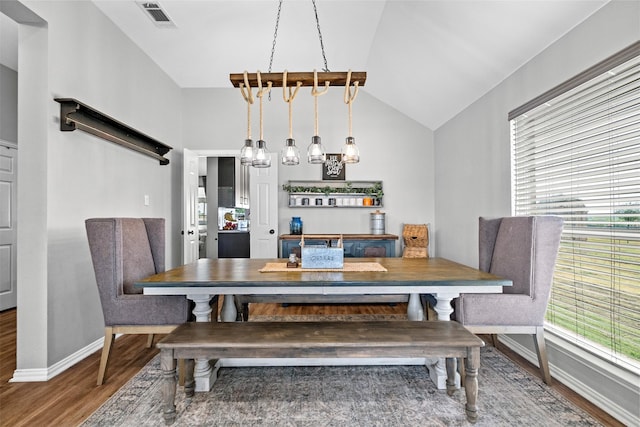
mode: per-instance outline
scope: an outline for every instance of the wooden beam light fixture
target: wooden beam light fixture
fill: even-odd
[[[287,165],[297,165],[299,161],[299,153],[292,135],[292,102],[301,86],[313,87],[311,93],[314,98],[315,132],[308,150],[308,163],[324,163],[326,156],[318,135],[318,116],[317,97],[328,92],[329,86],[338,87],[345,87],[345,102],[348,106],[349,118],[349,135],[342,151],[342,162],[347,163],[357,163],[359,159],[359,152],[351,132],[351,106],[357,95],[359,87],[365,86],[367,73],[363,71],[332,72],[328,68],[317,11],[316,0],[312,0],[324,64],[323,71],[299,72],[271,72],[274,54],[281,9],[283,0],[279,0],[277,16],[268,73],[247,73],[230,73],[230,81],[234,87],[239,88],[248,106],[247,116],[248,124],[247,138],[242,149],[241,160],[242,165],[251,165],[255,167],[269,167],[271,163],[266,161],[266,143],[263,139],[263,126],[262,95],[268,93],[270,98],[270,89],[274,87],[283,87],[283,97],[285,102],[289,104],[289,137],[286,141],[282,154],[282,164]],[[258,97],[260,101],[260,139],[255,149],[251,140],[250,107],[253,102],[252,87],[258,87]],[[295,91],[287,87],[288,82],[295,82]],[[318,90],[318,81],[324,83],[324,90]],[[256,159],[257,152],[261,154],[260,159]],[[264,81],[267,87],[263,88]],[[251,161],[249,156],[253,156]]]
[[[367,73],[363,71],[344,72],[317,72],[318,81],[324,82],[328,81],[332,87],[343,87],[348,85],[349,74],[351,74],[351,82],[358,81],[360,87],[364,86],[366,81]],[[290,82],[300,82],[302,86],[310,87],[314,86],[314,71],[309,72],[287,72],[287,80]],[[284,87],[284,81],[285,72],[269,72],[267,73],[261,73],[261,77],[262,81],[270,81],[273,87]],[[230,80],[233,86],[238,88],[245,83],[244,77],[244,73],[231,73]],[[254,87],[258,84],[258,73],[248,73],[248,84]]]

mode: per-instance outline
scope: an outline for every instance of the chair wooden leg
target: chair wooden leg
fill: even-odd
[[[211,314],[211,321],[213,322],[217,322],[218,320],[219,306],[219,297],[220,296],[216,295],[210,300],[210,306],[212,311]]]
[[[491,343],[493,347],[497,349],[498,341],[497,334],[491,334]]]
[[[151,348],[153,346],[154,334],[148,334],[147,342],[146,344],[146,348]]]
[[[97,380],[97,385],[99,386],[103,384],[109,357],[111,352],[114,335],[112,327],[105,327],[105,334],[103,347],[99,369]]]
[[[534,341],[539,364],[539,365],[543,380],[547,385],[551,385],[551,379],[547,356],[546,347],[544,336],[544,328],[541,326],[536,328],[536,332],[534,336]]]

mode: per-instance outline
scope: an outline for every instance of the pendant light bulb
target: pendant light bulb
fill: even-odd
[[[342,155],[342,163],[354,164],[359,162],[359,150],[355,143],[355,139],[352,137],[347,137],[346,142],[341,151]]]
[[[285,146],[282,151],[282,165],[298,165],[300,161],[300,156],[299,149],[296,147],[294,138],[288,138],[285,142]]]
[[[267,168],[271,166],[271,159],[270,154],[266,146],[266,142],[263,140],[258,140],[253,161],[251,163],[253,167],[260,168]]]
[[[323,164],[326,160],[326,153],[322,145],[320,136],[313,136],[312,141],[308,148],[308,163],[313,164]]]
[[[252,139],[246,139],[245,144],[241,150],[241,165],[245,165],[248,166],[252,165],[253,160],[254,156],[254,147]]]

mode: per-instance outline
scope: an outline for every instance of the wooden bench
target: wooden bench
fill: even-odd
[[[175,396],[176,390],[176,360],[185,358],[185,393],[191,397],[194,392],[193,368],[195,358],[219,359],[230,358],[324,358],[417,357],[446,357],[447,379],[447,393],[451,395],[455,390],[455,358],[464,358],[466,371],[465,385],[467,419],[474,423],[478,418],[476,402],[478,387],[477,377],[480,360],[480,349],[484,342],[456,322],[368,321],[333,321],[328,322],[272,322],[188,323],[181,325],[157,344],[161,351],[161,365],[164,381],[162,389],[165,422],[170,425],[176,418]]]

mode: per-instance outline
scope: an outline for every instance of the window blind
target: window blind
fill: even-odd
[[[529,109],[521,109],[510,117],[512,145],[513,215],[558,215],[564,217],[565,223],[547,315],[547,326],[561,331],[574,342],[608,357],[617,363],[640,367],[640,237],[640,55],[640,48],[636,45],[635,57],[613,67]]]

